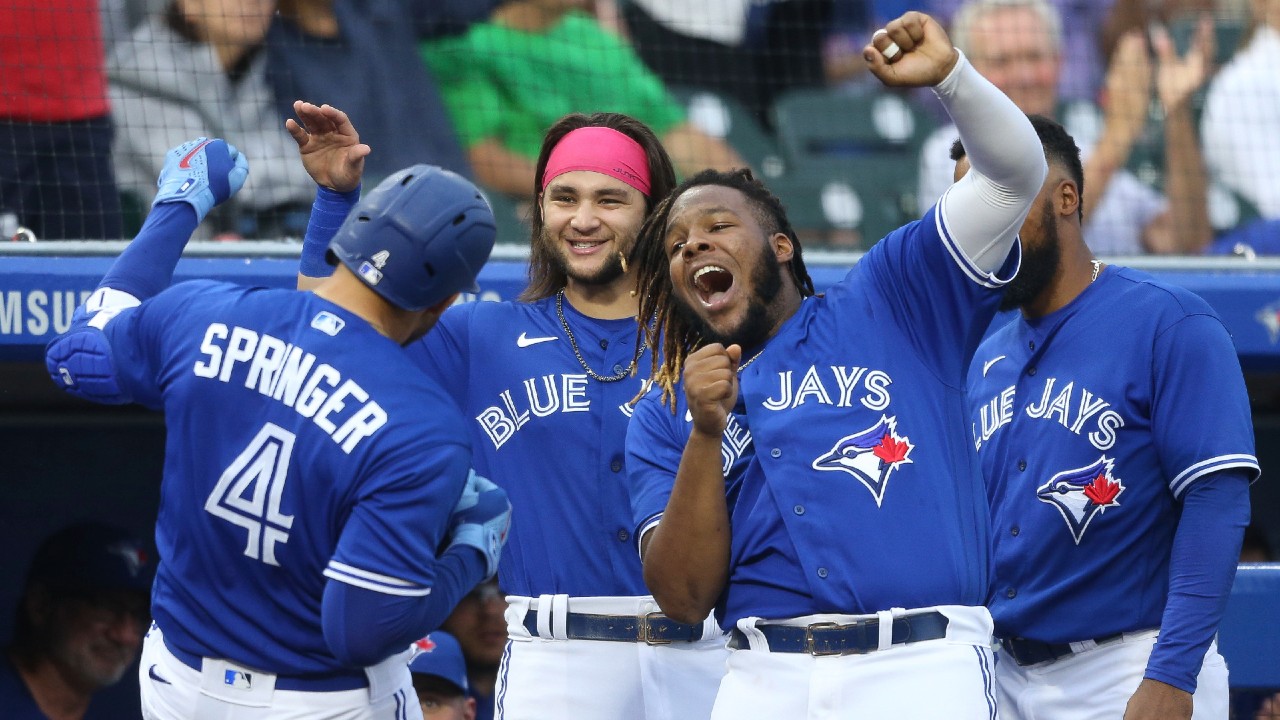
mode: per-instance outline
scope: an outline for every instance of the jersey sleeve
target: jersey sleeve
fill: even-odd
[[[682,422],[685,412],[682,402],[673,417],[670,407],[661,401],[661,390],[653,389],[640,400],[628,425],[625,447],[627,473],[635,532],[633,536],[639,546],[645,532],[657,524],[666,508],[687,439],[687,432],[682,436],[677,430],[688,426]],[[682,395],[682,388],[678,386],[676,391]]]
[[[468,386],[469,363],[470,325],[477,303],[466,303],[450,307],[443,313],[439,322],[427,335],[407,348],[409,356],[414,365],[421,369],[451,396],[460,408],[466,406],[466,394]]]
[[[51,374],[71,393],[96,402],[114,404],[135,402],[151,409],[160,409],[163,401],[166,354],[164,348],[166,332],[189,325],[184,319],[184,309],[202,291],[212,287],[210,281],[194,281],[179,284],[139,304],[129,295],[108,289],[100,289],[77,311],[70,329],[50,343],[46,357]]]
[[[1260,471],[1254,448],[1254,436],[1247,393],[1235,348],[1227,331],[1218,318],[1206,312],[1189,314],[1175,322],[1156,337],[1153,349],[1153,390],[1152,425],[1164,476],[1169,479],[1169,490],[1179,499],[1189,486],[1219,470],[1230,468],[1245,468],[1251,482],[1259,477]]]
[[[409,440],[402,435],[384,443],[367,480],[353,491],[357,495],[352,509],[342,529],[335,552],[324,571],[325,577],[359,587],[391,595],[422,596],[430,594],[435,575],[435,559],[444,544],[451,512],[461,493],[469,471],[470,455],[464,441],[438,443],[439,434],[430,434],[435,440],[420,436]],[[397,450],[388,454],[393,441]]]
[[[981,280],[969,267],[949,237],[936,205],[919,220],[897,229],[868,251],[850,277],[859,272],[867,273],[873,297],[868,312],[891,315],[915,350],[949,384],[961,385],[971,356],[989,324],[998,303],[999,293],[994,291],[1012,277],[1020,260],[1020,245],[1015,244],[1004,269],[995,275],[1000,281]],[[837,303],[839,290],[827,293]]]

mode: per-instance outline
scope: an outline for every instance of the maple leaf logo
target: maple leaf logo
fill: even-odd
[[[884,464],[889,465],[903,461],[911,448],[908,438],[904,437],[900,440],[894,438],[891,433],[885,433],[879,445],[874,447],[873,452]]]
[[[438,645],[429,637],[425,637],[415,642],[415,645],[419,652],[429,652],[435,649]]]
[[[1113,504],[1121,489],[1119,483],[1109,481],[1103,473],[1099,473],[1091,483],[1085,487],[1083,491],[1085,496],[1096,505],[1105,507]]]

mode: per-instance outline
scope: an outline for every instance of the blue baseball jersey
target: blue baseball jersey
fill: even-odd
[[[1045,317],[1029,320],[1019,315],[983,342],[969,372],[971,430],[992,503],[994,547],[993,593],[989,604],[998,634],[1054,642],[1072,642],[1113,633],[1160,627],[1168,591],[1170,551],[1180,511],[1178,499],[1196,482],[1213,482],[1217,470],[1243,467],[1256,479],[1258,471],[1248,399],[1235,349],[1220,319],[1200,297],[1131,269],[1109,266],[1069,305]]]
[[[648,594],[631,540],[630,504],[624,468],[624,437],[632,411],[631,402],[643,387],[651,365],[647,348],[639,356],[636,376],[605,384],[589,377],[572,347],[597,374],[610,377],[626,369],[635,356],[638,327],[635,319],[599,320],[578,313],[566,299],[561,306],[574,337],[572,343],[556,312],[555,297],[533,302],[476,302],[450,307],[432,333],[411,349],[427,372],[447,387],[465,416],[477,471],[506,490],[513,508],[511,532],[499,563],[499,583],[505,592],[518,595],[565,594],[573,596],[635,596]]]
[[[313,294],[195,281],[179,284],[110,320],[103,329],[122,391],[134,401],[164,411],[167,427],[166,456],[156,539],[160,557],[151,609],[168,642],[192,654],[224,658],[283,675],[323,674],[343,669],[326,646],[321,627],[321,603],[326,578],[397,596],[426,596],[432,589],[435,557],[468,474],[469,451],[459,415],[444,391],[411,363],[404,349],[355,315]]]
[[[1020,256],[1017,244],[1001,271],[990,276],[973,267],[948,236],[942,219],[931,210],[923,219],[895,231],[871,249],[845,277],[822,296],[808,298],[740,373],[739,403],[725,431],[722,452],[732,533],[729,581],[715,612],[726,630],[742,617],[786,618],[818,613],[862,613],[945,604],[982,605],[989,582],[988,511],[976,460],[963,432],[965,369],[998,302],[998,289],[1015,272]],[[692,424],[682,386],[677,385],[678,412],[662,404],[656,388],[639,402],[627,440],[628,464],[634,492],[634,518],[638,531],[646,530],[664,511]]]

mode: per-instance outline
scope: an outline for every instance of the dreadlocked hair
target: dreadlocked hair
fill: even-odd
[[[564,116],[547,131],[537,160],[533,183],[534,202],[530,214],[530,258],[528,266],[529,283],[518,299],[525,302],[532,302],[553,296],[567,284],[567,277],[555,258],[553,251],[542,241],[545,224],[541,204],[542,182],[552,151],[571,131],[586,127],[605,127],[626,135],[639,144],[645,153],[650,173],[650,193],[645,199],[646,211],[652,210],[657,199],[665,197],[676,185],[676,176],[672,160],[656,135],[646,124],[625,114],[610,112],[572,113]]]
[[[662,388],[662,401],[675,411],[676,403],[675,388],[688,355],[703,345],[703,338],[677,310],[670,270],[670,258],[665,237],[673,204],[683,194],[694,187],[710,185],[722,186],[739,191],[746,197],[756,220],[767,237],[779,232],[790,238],[794,253],[788,264],[791,276],[802,298],[815,295],[814,284],[804,264],[800,242],[788,218],[783,204],[746,167],[730,171],[705,170],[685,180],[658,204],[642,225],[630,260],[635,270],[640,299],[638,318],[652,319],[652,323],[641,321],[644,338],[652,349],[652,383]]]

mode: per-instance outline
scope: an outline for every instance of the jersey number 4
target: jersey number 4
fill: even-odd
[[[276,543],[287,543],[294,517],[280,513],[280,504],[295,439],[295,435],[271,423],[266,423],[240,454],[224,471],[205,503],[205,510],[216,517],[246,529],[248,534],[244,555],[278,567]]]

